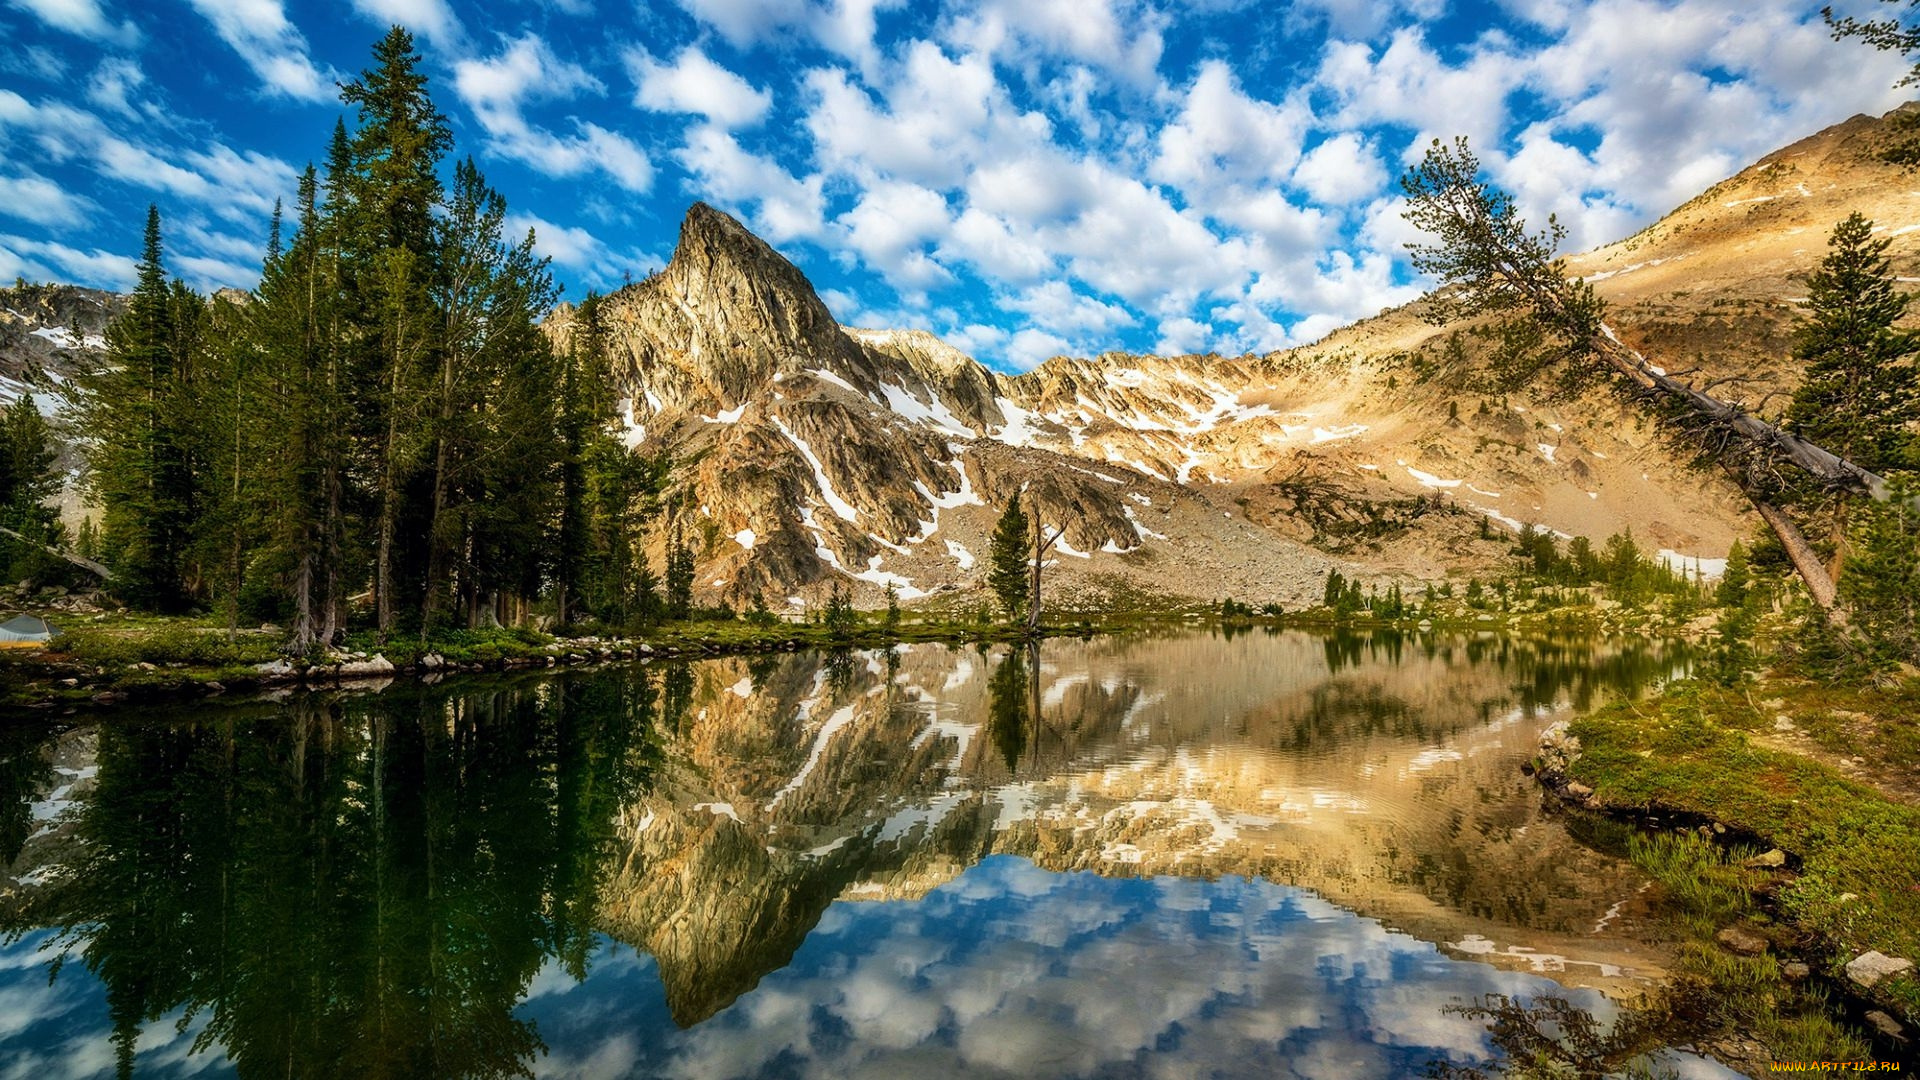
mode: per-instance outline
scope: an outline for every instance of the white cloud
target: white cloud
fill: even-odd
[[[132,47],[140,41],[140,32],[130,20],[115,23],[108,17],[98,0],[6,0],[9,6],[32,15],[49,27],[92,40],[123,47]]]
[[[1290,13],[1298,16],[1323,18],[1333,35],[1348,39],[1368,40],[1381,32],[1384,28],[1402,20],[1426,21],[1436,18],[1446,10],[1445,0],[1298,0]]]
[[[84,251],[56,242],[11,235],[0,235],[0,278],[24,277],[33,280],[56,280],[115,290],[124,290],[131,287],[137,276],[137,264],[133,258],[96,249]]]
[[[690,47],[681,51],[670,65],[661,63],[641,48],[628,49],[623,58],[636,85],[634,105],[654,111],[686,113],[704,116],[713,123],[724,128],[737,128],[758,123],[771,107],[771,93],[754,87],[741,76],[716,63],[698,48]]]
[[[16,127],[30,133],[37,150],[50,163],[81,162],[104,177],[146,190],[166,193],[207,208],[213,214],[235,222],[264,223],[276,198],[291,199],[298,177],[290,165],[256,151],[239,152],[219,142],[202,151],[189,151],[170,161],[171,146],[158,150],[129,140],[113,132],[98,116],[60,102],[32,103],[9,91],[0,91],[0,129]]]
[[[1058,266],[1054,256],[1030,229],[1015,229],[1006,219],[971,207],[961,213],[937,250],[944,259],[966,261],[980,269],[988,279],[1012,285],[1035,281],[1052,274]]]
[[[243,263],[232,260],[200,255],[182,255],[169,258],[169,270],[198,291],[209,293],[224,288],[251,289],[258,285],[261,267],[256,263]]]
[[[625,281],[658,268],[664,263],[658,257],[637,249],[616,250],[586,229],[556,224],[534,215],[515,212],[507,215],[503,228],[508,241],[518,243],[530,229],[535,234],[535,253],[552,261],[555,265],[575,272],[577,279],[601,290],[615,288]]]
[[[38,45],[20,49],[16,49],[0,55],[0,71],[33,77],[46,81],[58,81],[65,78],[67,71],[67,62],[51,49]]]
[[[89,80],[86,94],[88,101],[101,108],[129,117],[136,117],[139,113],[127,94],[146,83],[146,77],[139,65],[125,58],[109,57],[100,63]]]
[[[424,34],[443,44],[454,44],[464,39],[465,31],[446,0],[352,0],[353,6],[366,19],[380,25],[399,25],[415,33]]]
[[[1000,307],[1024,314],[1040,328],[1062,334],[1105,335],[1121,327],[1130,326],[1138,322],[1132,314],[1120,306],[1104,302],[1073,289],[1066,282],[1054,280],[1000,299]]]
[[[1205,187],[1222,182],[1270,182],[1282,179],[1298,160],[1306,129],[1312,118],[1303,104],[1276,104],[1251,98],[1241,90],[1230,68],[1220,60],[1203,62],[1193,83],[1187,90],[1179,119],[1159,131],[1158,152],[1150,171],[1155,179],[1183,187]]]
[[[673,157],[699,181],[696,191],[726,206],[752,205],[752,212],[745,214],[756,232],[775,244],[797,239],[822,239],[827,233],[822,182],[818,175],[799,180],[772,159],[745,151],[729,132],[702,124],[689,131],[686,142]]]
[[[743,47],[770,39],[779,33],[805,22],[809,9],[807,0],[677,0],[684,11],[714,29],[731,45]]]
[[[1354,132],[1344,132],[1323,142],[1307,154],[1294,171],[1293,183],[1317,201],[1338,206],[1355,202],[1377,192],[1387,182],[1385,171],[1368,142]]]
[[[1211,327],[1186,316],[1162,321],[1159,325],[1160,336],[1154,347],[1154,353],[1161,355],[1181,355],[1198,353],[1208,349],[1212,334]]]
[[[956,19],[947,32],[948,39],[973,51],[999,55],[1007,59],[1061,58],[1095,66],[1143,90],[1152,87],[1164,47],[1162,32],[1169,19],[1150,4],[1128,0],[986,0],[968,14]]]
[[[555,134],[530,122],[523,110],[528,102],[570,99],[582,93],[604,93],[604,85],[579,65],[559,59],[539,36],[529,32],[516,39],[501,38],[502,50],[497,56],[461,60],[454,65],[454,89],[488,134],[490,150],[549,176],[570,177],[593,171],[602,172],[627,191],[644,192],[650,189],[655,171],[645,152],[627,137],[590,122],[574,119],[572,135]]]
[[[952,281],[952,275],[930,257],[925,247],[945,234],[951,222],[947,203],[937,192],[903,181],[883,181],[865,190],[854,207],[837,220],[845,227],[848,244],[861,255],[867,265],[881,272],[895,287],[929,288]]]
[[[1324,50],[1314,87],[1330,96],[1336,105],[1332,115],[1320,115],[1320,122],[1349,130],[1385,123],[1415,128],[1417,146],[1433,136],[1464,134],[1480,145],[1493,145],[1508,123],[1507,96],[1527,75],[1526,57],[1515,54],[1504,37],[1491,33],[1464,50],[1463,64],[1451,65],[1433,49],[1417,29],[1398,30],[1378,56],[1368,44],[1334,42]]]
[[[193,7],[212,24],[222,39],[246,62],[270,92],[305,101],[326,101],[334,96],[333,78],[316,67],[308,54],[307,40],[287,19],[279,0],[189,0]]]
[[[864,69],[876,60],[873,39],[876,28],[876,11],[899,7],[905,0],[677,0],[683,10],[719,33],[728,44],[740,48],[773,42],[790,35],[802,34],[830,52],[858,62]]]
[[[82,224],[91,210],[95,209],[89,201],[72,193],[63,186],[36,175],[21,177],[0,177],[0,213],[41,225],[56,226],[69,226]]]
[[[214,212],[232,220],[266,223],[277,199],[290,206],[297,189],[298,175],[290,164],[254,151],[237,152],[222,144],[216,144],[207,151],[189,153],[185,159],[195,175],[210,183],[213,191],[207,197],[215,200]]]
[[[1032,328],[1024,328],[1014,332],[1004,348],[1003,359],[1017,370],[1028,370],[1055,356],[1073,354],[1074,348],[1068,341],[1056,335]]]

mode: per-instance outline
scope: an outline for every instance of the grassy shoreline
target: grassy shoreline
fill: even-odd
[[[1224,617],[1204,605],[1166,609],[1060,613],[1036,630],[949,612],[909,612],[895,625],[865,612],[851,626],[831,627],[816,623],[703,620],[663,623],[638,633],[561,636],[523,629],[448,630],[428,638],[394,636],[382,643],[371,631],[352,632],[341,646],[300,657],[287,654],[282,635],[264,629],[232,632],[208,619],[116,616],[80,624],[44,648],[0,648],[0,706],[41,711],[82,704],[100,707],[293,685],[323,686],[346,681],[652,659],[691,658],[811,649],[876,648],[905,643],[1000,643],[1049,638],[1206,629],[1231,635],[1250,631],[1381,632],[1408,634],[1559,633],[1604,636],[1620,628],[1555,612],[1487,612],[1468,608],[1391,618],[1319,608],[1287,614]],[[68,613],[48,611],[55,623],[72,620]],[[1683,634],[1684,626],[1661,625],[1662,633]]]
[[[1850,688],[1779,676],[1734,689],[1687,681],[1648,701],[1615,703],[1568,724],[1569,741],[1550,732],[1537,765],[1542,782],[1572,806],[1637,826],[1625,853],[1655,877],[1678,906],[1684,942],[1676,975],[1727,1032],[1751,1034],[1782,1061],[1912,1057],[1920,1024],[1920,982],[1911,970],[1865,986],[1849,974],[1848,963],[1872,951],[1894,958],[1920,958],[1920,807],[1815,757],[1774,743],[1782,732],[1805,733],[1822,746],[1843,748],[1866,736],[1896,755],[1913,745],[1920,679],[1885,688]],[[1834,728],[1834,714],[1856,718],[1849,731]],[[1833,999],[1851,1024],[1835,1025]]]

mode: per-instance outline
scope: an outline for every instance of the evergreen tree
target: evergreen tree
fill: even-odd
[[[1795,333],[1794,357],[1806,365],[1803,379],[1786,414],[1797,433],[1876,473],[1913,465],[1915,437],[1909,425],[1920,418],[1920,375],[1914,363],[1920,352],[1920,334],[1893,328],[1909,306],[1910,297],[1897,291],[1886,252],[1891,240],[1872,236],[1873,223],[1856,211],[1836,226],[1830,238],[1830,251],[1809,278],[1807,316]],[[1850,499],[1843,494],[1800,479],[1792,500],[1825,518],[1831,548],[1828,573],[1837,583],[1845,563]]]
[[[434,211],[443,197],[437,168],[451,145],[450,127],[429,98],[410,33],[396,25],[374,48],[374,65],[341,89],[342,102],[358,107],[360,124],[352,139],[345,185],[353,214],[342,233],[349,260],[357,265],[355,285],[369,338],[358,385],[378,387],[361,414],[369,418],[373,434],[376,510],[374,586],[377,625],[384,634],[394,629],[408,597],[425,596],[429,545],[415,545],[405,538],[432,533],[432,478],[422,474],[431,450],[423,420],[432,412],[431,385],[439,370],[440,327],[429,292],[435,275]]]
[[[1876,660],[1920,665],[1920,508],[1915,507],[1919,492],[1908,478],[1895,484],[1902,498],[1867,506],[1855,524],[1855,571],[1841,583],[1842,594],[1869,643],[1870,655]]]
[[[1031,569],[1029,565],[1029,553],[1031,522],[1021,506],[1021,500],[1017,494],[1009,502],[999,519],[992,535],[989,551],[988,585],[1010,620],[1025,617],[1031,598]]]
[[[690,618],[694,568],[694,553],[685,541],[676,523],[667,551],[665,583],[665,614],[668,619],[682,620]]]
[[[174,325],[183,308],[168,285],[163,260],[161,220],[157,206],[150,206],[136,284],[125,313],[108,326],[105,362],[73,383],[75,392],[69,399],[85,429],[94,435],[87,447],[90,495],[103,509],[103,547],[120,591],[133,603],[161,611],[180,610],[188,602],[183,580],[194,510],[191,468],[179,423],[182,418],[176,383],[184,358],[175,353],[183,342]]]
[[[848,591],[844,583],[836,579],[832,584],[823,616],[824,625],[832,634],[841,635],[850,631],[855,623],[855,616]]]
[[[1330,568],[1327,573],[1323,589],[1323,606],[1334,609],[1340,605],[1345,595],[1345,579],[1337,570]]]
[[[1754,663],[1753,635],[1756,627],[1758,612],[1754,603],[1755,592],[1746,548],[1736,539],[1729,552],[1727,567],[1715,590],[1715,600],[1722,607],[1716,622],[1716,643],[1709,660],[1709,670],[1718,681],[1728,685],[1738,682]]]
[[[57,511],[47,503],[61,487],[49,430],[31,395],[23,394],[0,412],[0,526],[19,534],[20,540],[0,534],[0,571],[8,582],[25,579],[39,580],[55,574],[65,577],[67,566],[47,552],[48,547],[60,548],[63,538]]]

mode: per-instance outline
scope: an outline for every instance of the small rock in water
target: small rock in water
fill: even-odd
[[[1868,951],[1846,965],[1846,971],[1850,980],[1861,987],[1870,989],[1886,978],[1912,970],[1914,965],[1910,960],[1888,956],[1877,951]]]
[[[1784,866],[1787,860],[1785,853],[1778,848],[1774,848],[1762,854],[1745,860],[1742,865],[1751,868],[1775,868]]]
[[[1763,938],[1740,927],[1728,927],[1720,930],[1715,936],[1717,942],[1730,951],[1743,956],[1756,956],[1766,951],[1769,943]]]

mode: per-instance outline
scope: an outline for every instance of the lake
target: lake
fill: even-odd
[[[1392,1077],[1496,1056],[1483,1005],[1567,1002],[1602,1017],[1661,978],[1665,955],[1646,878],[1609,850],[1608,826],[1550,811],[1521,768],[1551,722],[1685,671],[1687,655],[1661,645],[1475,636],[1202,631],[987,647],[922,645],[872,652],[788,654],[415,682],[112,713],[0,728],[0,918],[0,1076],[735,1077]],[[1710,1062],[1668,1051],[1683,1076],[1733,1076]]]

